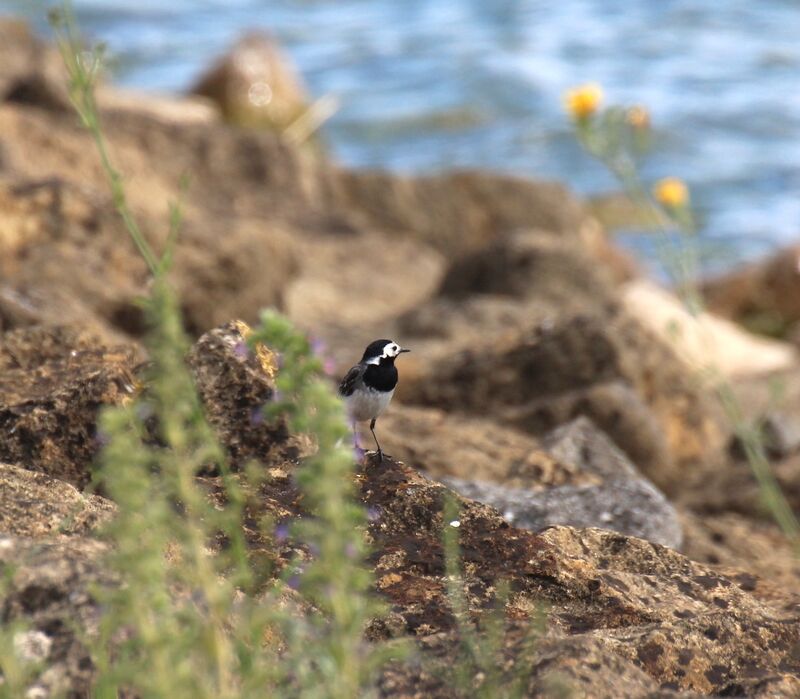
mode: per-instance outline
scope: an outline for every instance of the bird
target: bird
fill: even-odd
[[[381,339],[372,342],[367,346],[359,363],[353,366],[340,382],[338,392],[345,402],[348,414],[352,422],[355,445],[358,450],[358,441],[355,423],[369,420],[371,433],[375,441],[379,460],[383,462],[383,453],[375,432],[375,426],[377,419],[387,408],[391,400],[398,381],[398,371],[394,363],[399,355],[410,351],[391,340]]]

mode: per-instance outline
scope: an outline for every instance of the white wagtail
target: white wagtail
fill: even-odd
[[[355,446],[359,448],[355,422],[370,420],[370,429],[375,440],[379,459],[383,461],[383,453],[374,431],[377,418],[389,405],[398,381],[398,372],[395,366],[395,360],[399,354],[411,351],[388,339],[380,339],[369,344],[365,350],[360,362],[350,369],[340,383],[339,394],[344,398],[349,415],[353,423]]]

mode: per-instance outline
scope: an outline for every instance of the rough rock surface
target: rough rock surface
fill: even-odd
[[[83,494],[72,485],[60,480],[16,466],[0,464],[0,533],[17,537],[37,538],[56,534],[88,535],[99,525],[111,518],[115,510],[113,503],[97,495]]]
[[[80,487],[89,483],[91,463],[99,448],[96,430],[97,415],[101,406],[120,404],[130,399],[137,389],[133,373],[133,352],[127,349],[106,350],[95,338],[61,328],[33,328],[6,333],[0,341],[0,457],[3,461],[54,476]]]
[[[188,360],[210,423],[227,449],[235,469],[244,465],[251,459],[267,463],[277,460],[295,460],[303,453],[308,453],[310,446],[307,440],[290,433],[282,421],[272,424],[264,420],[261,410],[273,398],[275,390],[274,379],[277,369],[277,360],[273,353],[263,346],[251,351],[247,344],[250,328],[242,321],[234,321],[206,333],[199,339],[190,352]]]
[[[462,499],[459,518],[465,595],[472,614],[479,619],[491,605],[501,579],[509,582],[513,593],[505,612],[511,625],[503,641],[512,667],[519,662],[530,668],[530,691],[562,682],[576,691],[589,690],[610,698],[622,689],[634,696],[670,696],[674,691],[760,696],[790,691],[800,670],[800,659],[794,652],[800,641],[797,607],[784,593],[781,604],[756,598],[757,578],[749,573],[721,574],[656,544],[597,529],[551,528],[537,534],[511,526],[492,507]],[[370,531],[377,588],[391,605],[391,616],[370,626],[371,639],[411,634],[437,670],[422,669],[414,663],[388,669],[380,681],[384,696],[452,696],[446,668],[457,644],[452,613],[447,599],[441,536],[443,499],[448,490],[398,462],[371,457],[356,477],[362,500],[372,513]],[[86,589],[91,583],[107,581],[95,562],[103,546],[78,537],[71,545],[63,537],[33,548],[22,539],[5,539],[0,552],[17,569],[3,603],[5,619],[24,618],[52,641],[47,661],[54,687],[65,683],[81,692],[92,673],[67,619],[75,620],[85,629],[95,628],[97,611]],[[233,323],[203,337],[193,349],[192,358],[209,414],[232,453],[251,444],[248,421],[238,431],[233,427],[244,418],[240,402],[265,400],[275,366],[267,349],[251,355],[240,350],[244,327]],[[586,453],[589,426],[580,422],[546,440],[555,455],[579,462],[597,477],[630,472],[630,465],[608,444],[606,452]],[[295,462],[279,451],[273,452],[276,477],[267,482],[258,504],[279,522],[303,514],[302,497],[291,475]],[[549,605],[546,628],[530,656],[522,651],[527,620],[543,601]],[[254,551],[270,545],[259,531],[248,532]],[[272,551],[272,557],[287,555],[290,548]],[[560,471],[554,466],[550,472],[556,480]]]
[[[554,634],[567,633],[566,646],[581,638],[594,639],[603,650],[601,664],[610,677],[615,662],[624,667],[630,662],[658,684],[642,683],[633,695],[642,695],[657,688],[716,694],[737,693],[759,696],[752,679],[782,681],[781,676],[796,674],[794,648],[800,636],[797,620],[766,607],[745,592],[754,576],[726,578],[668,549],[633,538],[594,529],[552,528],[538,535],[511,527],[494,511],[483,505],[464,503],[459,528],[470,607],[477,613],[491,601],[493,586],[502,578],[510,580],[516,597],[507,611],[512,618],[523,618],[531,606],[546,599],[550,605],[549,624]],[[445,490],[395,463],[370,463],[361,482],[366,502],[381,513],[372,529],[376,540],[375,565],[379,585],[410,632],[427,637],[452,629],[452,618],[445,600],[440,539],[440,502]],[[612,684],[597,695],[614,697]]]

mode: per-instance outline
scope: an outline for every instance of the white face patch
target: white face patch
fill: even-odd
[[[390,358],[396,358],[401,352],[401,347],[393,342],[385,344],[382,355],[370,358],[365,362],[368,364],[376,365],[380,364],[381,359]]]
[[[390,358],[397,357],[400,352],[400,346],[393,342],[388,344],[384,347],[383,356],[385,358]]]

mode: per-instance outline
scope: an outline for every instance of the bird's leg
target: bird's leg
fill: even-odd
[[[360,462],[363,457],[364,453],[359,444],[357,423],[355,421],[351,422],[353,434],[353,443],[354,453],[358,462]]]
[[[377,418],[373,418],[370,423],[370,428],[377,447],[377,451],[378,457],[381,462],[383,461],[383,453],[374,430]]]

